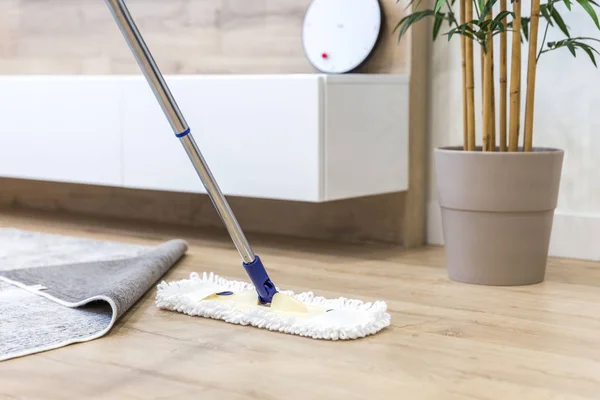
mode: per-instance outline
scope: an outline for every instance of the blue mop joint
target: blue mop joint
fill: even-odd
[[[255,260],[250,263],[242,263],[258,294],[259,301],[263,304],[267,304],[271,303],[273,296],[277,293],[277,289],[270,279],[260,258],[256,254]]]

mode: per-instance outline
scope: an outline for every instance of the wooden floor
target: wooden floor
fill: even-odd
[[[94,341],[0,363],[0,399],[287,399],[363,399],[367,400],[386,399],[600,399],[600,264],[551,259],[546,283],[529,287],[503,288],[472,286],[450,282],[445,275],[443,249],[434,248],[406,251],[392,247],[335,245],[248,235],[277,285],[299,291],[314,290],[318,295],[387,300],[392,316],[392,326],[371,338],[346,342],[319,341],[157,310],[153,303],[155,289],[151,290],[117,325],[107,336]],[[230,278],[245,278],[238,256],[226,237],[181,230],[76,219],[0,213],[0,225],[40,231],[151,244],[175,237],[187,239],[191,246],[188,254],[165,278],[169,280],[183,278],[193,271],[211,270]]]

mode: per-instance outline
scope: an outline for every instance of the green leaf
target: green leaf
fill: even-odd
[[[564,21],[560,15],[555,8],[551,8],[551,15],[563,33],[568,37],[570,37],[570,35],[567,27]]]
[[[492,32],[497,32],[501,33],[506,31],[505,27],[502,21],[500,20],[498,21],[494,21],[491,28]]]
[[[508,16],[514,16],[514,13],[504,10],[506,11],[500,11],[502,12],[498,13],[494,19],[495,22],[502,22],[503,19]]]
[[[522,29],[525,40],[529,40],[529,19],[525,19],[524,21],[523,18],[521,22],[522,24]]]
[[[434,15],[433,10],[422,10],[424,11],[415,12],[401,19],[399,23],[396,26],[393,31],[394,33],[400,26],[400,30],[398,34],[398,43],[402,37],[410,27],[413,24],[428,16]]]
[[[450,41],[453,35],[456,33],[457,29],[458,28],[454,28],[452,29],[445,34],[448,35],[448,41]]]
[[[497,1],[498,0],[487,0],[487,1],[484,6],[479,17],[479,22],[484,21],[488,15],[492,10]]]
[[[414,20],[414,18],[410,18],[413,16],[411,15],[412,16],[407,19],[406,19],[404,25],[403,23],[398,34],[398,44],[404,34],[408,29],[413,22]]]
[[[462,35],[468,38],[473,40],[474,38],[475,31],[473,30],[469,24],[473,23],[473,21],[469,21],[454,28],[447,32],[445,35],[448,35],[448,41],[450,41],[453,35],[458,34]]]
[[[480,26],[480,30],[483,31],[487,32],[490,28],[493,23],[493,20],[486,20],[482,22]]]
[[[409,4],[403,9],[406,10],[410,8],[413,5],[414,1],[415,0],[410,0]],[[415,7],[414,6],[414,10],[417,10],[420,5],[422,1],[423,0],[418,0],[418,1]],[[401,0],[397,0],[398,3]]]
[[[482,20],[484,18],[484,14],[483,11],[485,7],[485,5],[484,0],[478,0],[478,4],[480,12],[481,12],[480,20]],[[465,0],[468,1],[472,1],[470,0]]]
[[[581,40],[594,40],[600,42],[600,40],[592,38],[574,38],[576,39],[572,39],[573,43],[583,48],[583,47],[588,48],[600,55],[600,52],[596,49],[589,45],[589,44],[577,41],[578,39]]]
[[[568,48],[572,55],[576,57],[576,47],[580,48],[586,52],[596,67],[597,67],[595,57],[593,53],[600,55],[600,52],[588,44],[581,41],[584,40],[590,40],[600,42],[599,39],[584,37],[577,37],[561,40],[556,42],[552,41],[547,43],[548,49],[541,51],[540,54],[566,47]]]
[[[595,41],[600,43],[600,39],[589,37],[576,37],[571,40],[588,40]]]
[[[504,32],[501,31],[497,31],[493,33],[492,36],[495,36],[500,34]]]
[[[571,4],[570,0],[564,0],[564,2],[569,11],[571,11]]]
[[[540,11],[542,15],[547,21],[550,25],[550,26],[554,26],[550,13],[548,10],[547,4],[544,4],[540,6]]]
[[[589,0],[577,0],[577,1],[585,10],[591,17],[595,23],[598,28],[599,30],[600,28],[600,23],[598,19],[598,17],[595,11],[592,7],[589,2]]]
[[[458,25],[458,21],[456,20],[455,15],[452,11],[450,7],[449,6],[448,17],[448,25],[451,26],[454,24],[454,25]]]
[[[504,25],[500,22],[497,27],[496,25],[493,30],[495,32],[504,33],[505,31]]]
[[[411,17],[411,15],[407,15],[400,19],[401,20],[397,23],[392,32],[394,32],[406,21]]]
[[[435,15],[435,19],[433,29],[433,39],[434,41],[437,37],[442,24],[444,20],[444,14],[440,13],[438,13]]]
[[[478,20],[473,20],[466,22],[467,23],[461,25],[461,28],[463,25],[469,27],[471,26],[477,26],[480,30],[481,28],[481,24],[482,22]]]
[[[434,8],[434,12],[437,13],[438,13],[446,2],[446,0],[436,0]]]
[[[459,34],[468,38],[472,40],[475,40],[475,37],[470,33],[466,32],[463,32],[459,33]]]
[[[586,45],[587,46],[578,46],[580,47],[587,53],[595,67],[597,68],[597,66],[594,55],[592,51],[593,50],[597,52],[598,54],[597,50],[594,49]]]
[[[405,8],[405,10],[412,6],[414,2],[414,0],[410,0]],[[400,1],[401,0],[396,0],[396,3],[399,3]]]

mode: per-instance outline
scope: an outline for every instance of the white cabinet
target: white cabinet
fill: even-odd
[[[326,100],[321,108],[325,122],[323,133],[324,143],[324,151],[323,180],[325,184],[322,199],[331,200],[406,190],[408,186],[408,82],[398,77],[382,75],[355,77],[342,75],[329,77],[325,86]]]
[[[221,75],[167,76],[166,80],[190,127],[193,136],[225,195],[317,202],[406,190],[408,178],[408,81],[404,75],[344,75],[300,74],[296,75]],[[0,176],[97,184],[135,188],[206,193],[180,143],[173,133],[143,76],[1,76],[0,84]]]
[[[179,77],[168,79],[168,84],[186,119],[196,142],[222,190],[227,194],[239,196],[303,200],[313,201],[319,198],[320,146],[319,84],[317,80],[300,77],[285,80],[233,77],[225,78]],[[171,129],[145,81],[129,81],[124,87],[124,185],[130,187],[199,192],[205,191],[184,151]]]
[[[0,78],[0,176],[106,185],[120,185],[122,180],[120,112],[120,87],[118,81],[88,77],[84,79],[60,76],[52,77],[5,77]]]

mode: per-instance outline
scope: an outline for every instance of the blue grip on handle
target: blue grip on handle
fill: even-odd
[[[174,135],[178,138],[179,138],[183,137],[189,134],[190,132],[190,128],[187,128],[185,131]]]
[[[273,297],[277,292],[275,286],[270,279],[259,257],[257,255],[252,263],[242,263],[258,294],[259,301],[263,304],[271,303]]]

